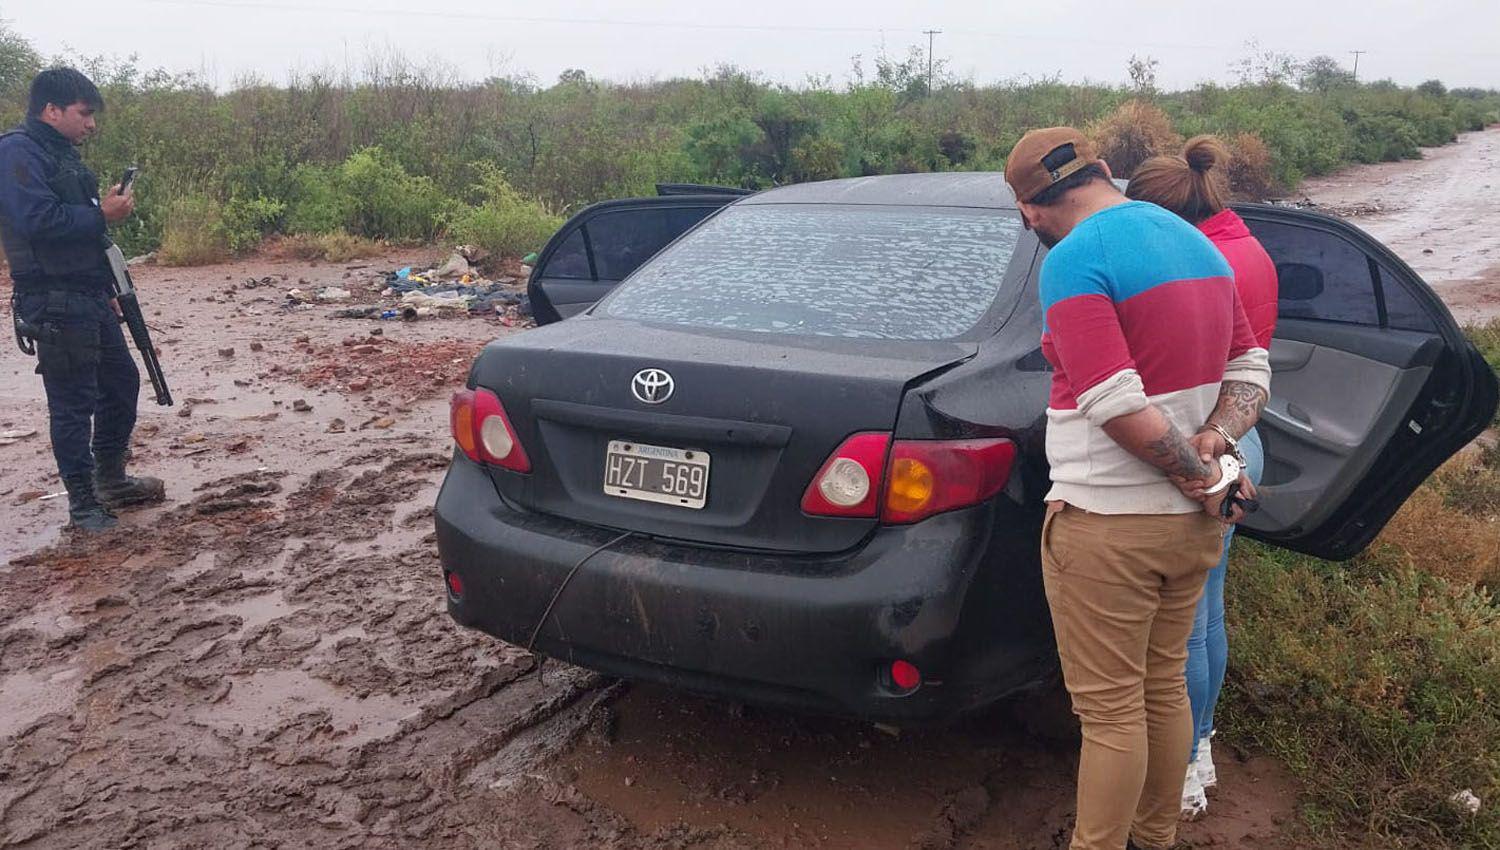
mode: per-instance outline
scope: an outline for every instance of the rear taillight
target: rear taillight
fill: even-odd
[[[802,499],[802,510],[809,515],[874,518],[879,514],[881,485],[891,435],[880,433],[855,434],[844,441],[813,478]]]
[[[492,391],[482,388],[475,390],[462,390],[454,394],[450,403],[450,427],[455,441],[466,456],[475,461],[494,464],[517,472],[530,473],[531,465],[500,400]]]
[[[892,447],[881,520],[889,524],[914,523],[936,514],[977,504],[991,498],[1004,487],[1009,477],[1016,451],[1014,443],[1005,439],[977,439],[954,441],[896,441]]]

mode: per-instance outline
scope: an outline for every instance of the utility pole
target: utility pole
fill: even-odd
[[[933,77],[933,37],[937,34],[942,34],[942,30],[924,30],[923,33],[928,35],[929,41],[927,79],[927,95],[930,97],[932,91]]]
[[[1358,69],[1360,56],[1369,51],[1359,50],[1350,51],[1354,56],[1353,79],[1356,84],[1358,80]]]

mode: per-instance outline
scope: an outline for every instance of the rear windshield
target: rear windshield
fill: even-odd
[[[993,303],[1021,232],[1021,221],[1014,213],[953,208],[781,205],[732,206],[646,263],[614,291],[601,308],[602,315],[671,324],[799,335],[902,340],[940,340],[962,336],[973,328]]]

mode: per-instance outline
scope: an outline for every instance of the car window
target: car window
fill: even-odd
[[[651,260],[612,293],[602,309],[604,315],[685,325],[788,334],[883,339],[933,340],[960,337],[974,327],[993,303],[1023,227],[1015,212],[955,208],[756,204],[730,207]]]
[[[1393,328],[1438,333],[1436,324],[1428,310],[1421,306],[1407,286],[1400,283],[1404,278],[1383,262],[1379,265],[1387,311],[1388,325]]]
[[[592,279],[583,233],[580,228],[576,228],[563,241],[547,261],[542,270],[544,277],[579,279],[587,280]]]
[[[718,207],[680,207],[668,208],[625,209],[603,213],[588,219],[585,226],[594,254],[596,269],[600,280],[622,280],[679,235],[714,211]]]
[[[1354,245],[1335,235],[1301,225],[1259,221],[1254,223],[1253,231],[1276,264],[1280,286],[1279,317],[1285,319],[1311,319],[1373,325],[1379,325],[1379,313],[1367,256]]]

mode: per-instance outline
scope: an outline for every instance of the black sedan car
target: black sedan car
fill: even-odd
[[[746,196],[691,193],[599,205],[572,218],[541,253],[530,283],[539,315],[572,318],[490,343],[451,406],[456,453],[435,506],[450,612],[459,623],[593,670],[754,701],[897,722],[944,719],[1049,679],[1058,664],[1040,577],[1038,539],[1048,475],[1042,446],[1050,370],[1040,353],[1039,242],[1024,228],[1000,174],[894,175],[798,185]],[[1339,560],[1362,550],[1424,477],[1483,429],[1497,406],[1497,381],[1433,292],[1397,257],[1354,227],[1323,214],[1250,205],[1240,210],[1279,266],[1281,294],[1271,401],[1260,425],[1268,455],[1261,504],[1246,532],[1276,545]]]

